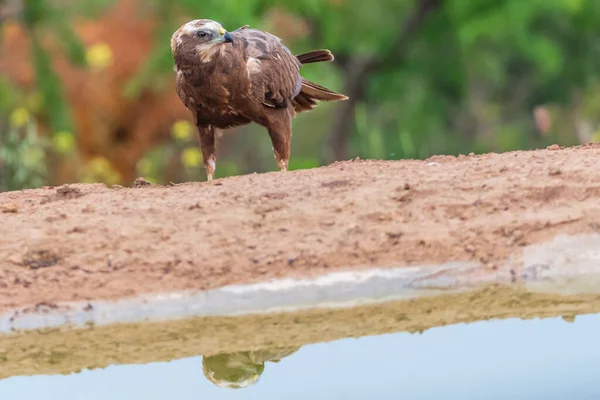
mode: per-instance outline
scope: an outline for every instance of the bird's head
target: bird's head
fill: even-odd
[[[216,46],[227,44],[233,44],[233,36],[226,30],[218,22],[206,19],[197,19],[186,23],[173,33],[171,40],[171,50],[174,55],[180,52],[193,50],[196,54],[201,55],[208,51],[214,50]]]

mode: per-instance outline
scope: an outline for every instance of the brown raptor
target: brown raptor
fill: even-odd
[[[216,140],[224,129],[245,125],[253,122],[263,126],[267,129],[272,142],[275,158],[281,171],[287,171],[290,156],[292,129],[292,120],[298,112],[310,110],[320,101],[346,100],[347,97],[304,79],[299,72],[303,64],[332,61],[334,57],[329,50],[315,50],[295,57],[279,38],[269,33],[244,26],[232,32],[226,31],[219,22],[206,19],[198,19],[186,23],[173,33],[171,40],[171,48],[175,63],[176,77],[176,91],[184,105],[192,112],[199,138],[208,181],[212,180],[216,166]]]

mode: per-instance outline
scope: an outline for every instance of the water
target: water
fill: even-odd
[[[0,316],[0,379],[0,399],[98,399],[379,399],[600,399],[600,382],[596,377],[600,368],[600,268],[600,235],[555,238],[550,242],[525,248],[523,254],[510,259],[497,270],[458,263],[406,268],[337,273],[311,280],[287,280],[221,288],[200,293],[170,293],[114,302],[72,303],[25,312],[17,310]],[[36,331],[41,328],[54,328],[73,323],[78,329]]]
[[[113,365],[103,369],[85,370],[78,374],[41,376],[13,377],[0,381],[0,399],[99,399],[309,399],[462,399],[466,398],[489,399],[565,399],[596,399],[600,394],[600,382],[597,378],[600,365],[600,348],[597,344],[600,330],[600,315],[583,315],[570,322],[557,318],[525,320],[509,319],[451,325],[427,330],[421,334],[399,333],[342,339],[326,343],[308,344],[292,350],[278,362],[265,361],[264,366],[245,367],[248,375],[261,371],[259,380],[245,388],[239,389],[222,388],[209,381],[203,372],[203,359],[199,356],[142,365]],[[213,359],[217,374],[226,375],[218,361]],[[278,359],[277,354],[262,353],[263,359]],[[248,359],[248,353],[230,357],[239,360]]]

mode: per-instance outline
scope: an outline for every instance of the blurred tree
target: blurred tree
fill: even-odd
[[[83,64],[75,63],[68,56],[62,35],[58,34],[53,21],[37,24],[36,28],[40,33],[41,50],[49,55],[46,71],[57,77],[55,86],[62,94],[61,98],[52,98],[51,103],[67,109],[67,124],[53,124],[50,116],[56,115],[46,103],[42,92],[53,94],[46,84],[39,84],[33,67],[36,56],[34,52],[26,52],[31,46],[31,33],[22,22],[22,14],[16,14],[0,28],[5,35],[0,47],[0,52],[11,57],[0,57],[0,70],[10,85],[19,88],[10,108],[25,107],[35,117],[41,136],[51,135],[52,146],[48,151],[49,181],[54,185],[66,182],[95,180],[110,184],[132,182],[135,177],[137,163],[146,152],[169,137],[169,128],[185,111],[172,89],[169,76],[155,77],[153,84],[141,90],[137,98],[123,97],[123,88],[130,77],[143,66],[152,45],[156,17],[139,8],[140,0],[88,0],[79,3],[61,4],[60,11],[83,47]],[[39,98],[38,102],[30,102],[30,98]]]
[[[177,22],[164,18],[164,37],[184,20],[198,16],[209,16],[232,28],[247,23],[258,28],[269,29],[282,37],[296,53],[312,48],[329,47],[338,58],[331,68],[307,68],[302,73],[335,88],[342,82],[341,91],[350,96],[350,101],[336,104],[323,161],[347,158],[351,155],[372,156],[387,158],[424,157],[437,152],[449,153],[526,148],[540,144],[532,113],[536,106],[550,103],[569,104],[577,90],[586,90],[597,78],[600,59],[596,55],[600,29],[593,23],[599,15],[600,3],[594,0],[529,0],[481,0],[476,2],[465,0],[378,0],[371,2],[344,0],[284,2],[269,0],[249,0],[240,7],[225,8],[218,2],[179,1],[175,13],[167,0],[154,0],[159,5],[178,17]],[[275,26],[260,18],[272,9],[282,9],[305,22],[309,29],[300,37],[286,34],[286,26]],[[168,46],[156,48],[155,60],[163,60],[161,68],[149,67],[144,70],[165,71],[172,66]],[[568,134],[561,137],[565,144],[573,143],[577,138]]]
[[[119,172],[127,181],[136,172],[151,171],[155,179],[198,179],[196,141],[169,128],[176,116],[180,128],[183,121],[173,93],[173,64],[168,43],[172,32],[181,24],[193,18],[205,17],[220,21],[230,30],[246,24],[278,34],[295,53],[322,47],[331,49],[338,59],[332,64],[309,66],[301,71],[308,78],[351,96],[347,102],[321,106],[309,116],[296,119],[291,168],[307,168],[323,162],[357,156],[365,158],[423,158],[436,153],[503,151],[558,143],[566,145],[597,138],[599,96],[597,91],[600,68],[600,24],[600,3],[596,0],[374,0],[367,2],[356,0],[247,0],[231,6],[219,1],[171,0],[85,0],[61,4],[48,0],[0,0],[0,21],[19,19],[28,34],[37,88],[41,91],[39,122],[50,124],[54,148],[67,149],[74,143],[68,135],[76,126],[80,151],[101,159],[93,165],[107,165],[102,158],[119,165]],[[270,168],[268,137],[258,127],[243,128],[246,134],[222,138],[220,176]],[[130,20],[128,44],[116,39],[107,47],[97,46],[94,52],[87,52],[71,25],[80,16],[95,18],[112,4],[136,3],[136,14],[126,7],[113,8]],[[0,78],[0,132],[6,132],[8,116],[32,98],[18,82]],[[83,77],[66,69],[58,76],[51,62],[59,50],[67,54],[72,65],[102,64],[112,60],[115,68],[127,68],[127,72],[94,74]],[[118,103],[89,99],[84,108],[76,95],[64,96],[65,82],[74,94],[79,85],[111,88],[107,96],[120,96]],[[154,32],[154,46],[147,58],[136,58],[135,64],[125,57],[129,48],[146,48],[146,38],[141,46],[135,31],[143,29]],[[57,46],[48,46],[48,36],[55,36]],[[6,55],[0,55],[0,66],[8,64]],[[156,148],[172,134],[174,140]],[[116,18],[98,24],[120,23]],[[110,124],[96,129],[106,119]]]
[[[48,180],[47,165],[39,166],[43,161],[49,165],[56,165],[56,159],[53,155],[70,150],[74,147],[74,127],[71,106],[67,101],[61,80],[55,69],[55,60],[58,52],[63,53],[70,64],[77,68],[87,67],[85,47],[81,39],[72,28],[72,21],[79,16],[92,16],[110,4],[112,0],[82,0],[78,2],[58,4],[47,0],[0,0],[0,24],[18,25],[27,38],[28,53],[33,73],[34,88],[28,87],[20,82],[12,82],[6,77],[0,77],[0,96],[3,100],[0,106],[0,144],[5,165],[4,178],[0,185],[14,189],[39,186]],[[26,112],[29,116],[26,130],[6,124],[2,130],[2,121],[8,115],[15,116]],[[19,60],[12,54],[2,54],[0,65],[18,65]],[[31,162],[32,157],[23,158],[18,154],[20,149],[29,148],[29,153],[36,154],[35,162]],[[43,131],[50,135],[50,141],[42,139]],[[0,41],[4,32],[3,25],[0,25]],[[43,170],[43,180],[40,176],[39,170]]]

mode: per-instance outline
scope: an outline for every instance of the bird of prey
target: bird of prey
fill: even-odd
[[[254,122],[266,128],[272,142],[275,159],[281,171],[287,171],[290,153],[292,130],[292,120],[297,113],[313,109],[319,101],[345,100],[347,97],[304,79],[299,72],[303,64],[334,61],[334,57],[330,51],[321,49],[294,56],[278,37],[269,33],[244,26],[231,32],[226,31],[220,23],[207,19],[195,19],[181,26],[171,37],[171,50],[175,64],[176,78],[176,92],[183,103],[192,114],[199,138],[208,182],[212,180],[216,167],[216,141],[224,129],[245,125]]]

